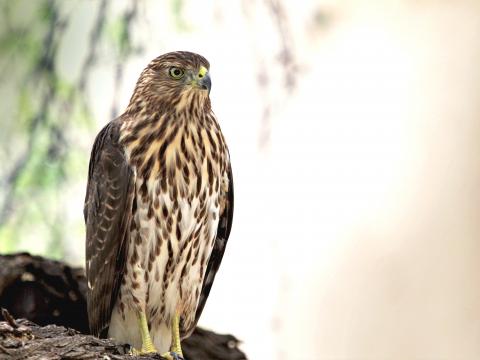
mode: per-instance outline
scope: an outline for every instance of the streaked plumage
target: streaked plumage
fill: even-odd
[[[127,342],[138,348],[143,344],[138,325],[138,311],[145,311],[153,343],[160,353],[168,351],[171,343],[171,322],[176,312],[180,315],[182,337],[188,336],[198,321],[222,258],[231,227],[233,211],[233,186],[229,155],[225,141],[210,106],[209,93],[208,61],[199,55],[187,52],[173,52],[154,59],[141,74],[126,112],[108,124],[97,137],[92,151],[84,212],[87,229],[86,266],[88,285],[88,307],[90,327],[93,335],[114,337],[118,342]],[[177,69],[185,71],[180,79],[173,78]]]

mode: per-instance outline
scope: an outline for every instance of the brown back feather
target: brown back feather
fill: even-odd
[[[128,251],[128,231],[131,220],[131,211],[134,194],[134,175],[124,156],[124,152],[118,143],[120,122],[115,120],[104,127],[97,136],[92,150],[89,168],[89,173],[84,210],[86,226],[86,273],[88,285],[87,303],[90,331],[94,336],[107,337],[111,315],[119,290]]]

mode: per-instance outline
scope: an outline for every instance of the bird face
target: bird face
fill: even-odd
[[[210,76],[206,67],[201,64],[198,69],[189,67],[185,68],[178,66],[171,66],[168,70],[168,74],[170,78],[174,80],[172,85],[176,87],[175,81],[178,82],[187,89],[193,88],[194,89],[207,90],[209,94],[211,87],[211,81]]]
[[[142,82],[152,84],[159,93],[172,93],[170,92],[180,93],[189,92],[193,90],[201,90],[202,93],[209,94],[211,87],[211,81],[209,73],[209,63],[205,58],[197,54],[183,51],[178,51],[165,54],[154,59],[147,67],[141,77]]]

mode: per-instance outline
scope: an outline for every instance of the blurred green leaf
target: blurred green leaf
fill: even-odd
[[[131,50],[131,46],[129,40],[128,29],[126,19],[123,17],[118,17],[110,22],[107,26],[107,33],[113,44],[117,52],[117,56],[124,58]]]
[[[182,0],[172,0],[172,11],[177,29],[181,31],[190,31],[190,27],[189,27],[187,22],[183,19],[184,1]]]

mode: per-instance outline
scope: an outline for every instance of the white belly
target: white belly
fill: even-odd
[[[112,314],[109,336],[115,338],[117,342],[126,342],[137,348],[142,347],[137,313],[141,310],[145,311],[149,323],[150,333],[155,346],[160,353],[168,351],[171,343],[171,321],[175,313],[180,313],[185,330],[194,326],[195,315],[204,276],[218,226],[219,212],[218,192],[209,193],[208,185],[203,185],[199,196],[183,197],[161,192],[159,181],[150,180],[148,184],[148,197],[144,200],[137,198],[137,208],[135,216],[136,228],[132,228],[125,276],[120,289],[120,295]],[[177,198],[177,203],[171,200]]]

